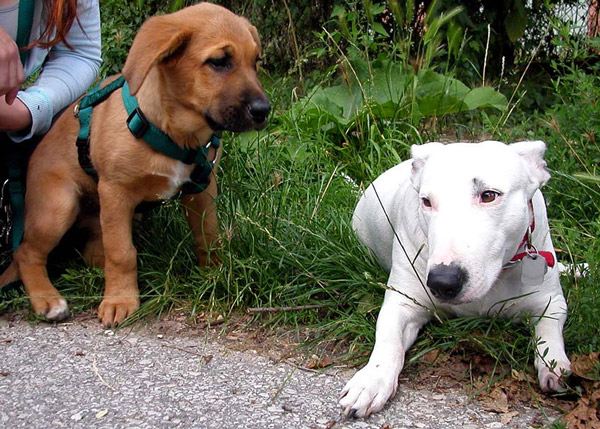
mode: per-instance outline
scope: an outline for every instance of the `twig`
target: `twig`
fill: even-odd
[[[315,309],[319,309],[329,307],[326,305],[301,305],[299,306],[295,306],[273,307],[267,307],[249,308],[245,311],[250,314],[261,313],[270,313],[291,311],[295,311]]]
[[[99,372],[98,368],[96,364],[97,360],[97,353],[98,341],[96,341],[96,342],[93,353],[93,358],[92,365],[94,373],[95,373],[101,382],[103,384],[113,391],[117,390],[116,389],[105,381],[101,374]]]
[[[489,51],[489,47],[491,30],[490,24],[488,24],[487,29],[487,39],[485,52],[483,68],[482,79],[482,86],[485,86],[486,71],[487,65],[487,60]]]
[[[205,355],[202,354],[185,348],[174,345],[164,344],[161,345],[164,347],[171,348],[175,349],[191,354],[201,357],[205,358]]]
[[[335,374],[331,374],[327,372],[326,371],[326,370],[331,368],[322,368],[322,370],[317,370],[312,368],[308,368],[300,365],[296,363],[289,359],[283,359],[283,362],[296,368],[302,371],[308,372],[316,374],[321,374],[329,376],[333,376]]]

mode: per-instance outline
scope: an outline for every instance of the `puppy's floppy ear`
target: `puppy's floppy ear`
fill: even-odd
[[[192,32],[185,30],[180,21],[168,15],[152,17],[144,23],[138,32],[131,48],[124,67],[122,73],[129,85],[131,93],[135,95],[143,83],[148,73],[152,67],[162,61],[165,61],[171,57],[184,49],[192,36]]]
[[[253,39],[257,45],[260,53],[262,49],[259,34],[257,28],[248,21],[246,20],[248,27]]]
[[[526,166],[528,175],[535,187],[535,189],[538,189],[547,183],[550,178],[550,175],[546,168],[546,163],[544,159],[546,144],[542,141],[536,140],[538,141],[524,141],[511,144],[508,147],[520,155]]]

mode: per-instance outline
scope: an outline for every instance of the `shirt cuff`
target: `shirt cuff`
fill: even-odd
[[[45,134],[50,129],[52,122],[52,107],[48,97],[42,91],[32,88],[18,93],[17,98],[23,102],[29,110],[32,118],[32,123],[30,128],[13,133],[9,133],[9,137],[16,142],[20,142],[29,139],[35,135]]]

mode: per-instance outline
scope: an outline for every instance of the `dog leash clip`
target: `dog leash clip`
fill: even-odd
[[[538,253],[536,248],[535,247],[532,243],[532,230],[531,226],[529,226],[526,233],[525,251],[530,257],[532,254],[536,254]]]
[[[540,285],[543,281],[548,269],[548,265],[546,259],[541,255],[539,253],[536,247],[532,244],[531,233],[531,227],[529,227],[526,235],[527,239],[525,245],[526,256],[522,258],[521,267],[521,273],[520,277],[523,284],[529,286],[535,286]]]
[[[214,156],[212,160],[207,162],[212,163],[212,167],[214,167],[218,160],[219,150],[218,152],[219,146],[220,145],[214,145],[213,142],[213,138],[211,138],[204,147],[206,155],[207,154],[208,154],[210,150],[210,148],[214,146]]]

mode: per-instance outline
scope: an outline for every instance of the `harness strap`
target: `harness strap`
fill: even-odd
[[[11,216],[12,248],[14,253],[19,246],[24,232],[24,217],[25,205],[24,201],[25,187],[25,182],[26,158],[21,152],[21,150],[16,148],[7,156],[7,163],[8,189],[10,194],[11,210]]]
[[[35,0],[19,0],[18,23],[16,41],[17,45],[20,49],[20,56],[21,62],[24,66],[28,56],[28,50],[24,50],[23,48],[28,45],[33,19]]]
[[[136,97],[130,94],[128,82],[125,82],[123,86],[122,95],[124,105],[129,116],[127,120],[128,127],[132,134],[137,138],[141,138],[155,150],[169,157],[180,161],[188,165],[194,164],[204,167],[209,167],[208,174],[210,174],[215,161],[208,161],[208,150],[211,146],[218,150],[220,145],[220,141],[219,137],[213,134],[210,141],[206,146],[195,149],[184,148],[176,143],[164,132],[149,121],[144,115],[137,102]],[[199,176],[201,172],[194,175]]]
[[[220,138],[214,134],[206,145],[197,149],[183,148],[176,143],[165,133],[148,120],[138,105],[136,97],[131,95],[128,84],[122,75],[109,84],[102,88],[96,87],[76,105],[73,114],[79,118],[80,124],[80,129],[77,139],[78,156],[80,165],[84,171],[98,182],[98,176],[93,166],[90,155],[90,135],[93,107],[107,99],[116,89],[122,87],[122,98],[128,117],[126,122],[129,130],[137,139],[142,139],[155,150],[169,157],[190,165],[196,164],[190,176],[190,182],[183,183],[180,194],[192,194],[199,193],[205,190],[209,183],[209,177],[216,163],[217,151],[213,160],[208,160],[209,149],[213,146],[216,152],[220,145]]]
[[[78,159],[82,169],[96,181],[98,181],[97,173],[94,168],[90,156],[90,143],[89,141],[91,129],[91,121],[94,106],[104,101],[117,89],[124,85],[125,79],[121,76],[109,84],[104,87],[100,88],[100,84],[93,88],[90,93],[83,98],[80,103],[75,106],[73,113],[79,120],[80,128],[76,142],[78,153]]]

